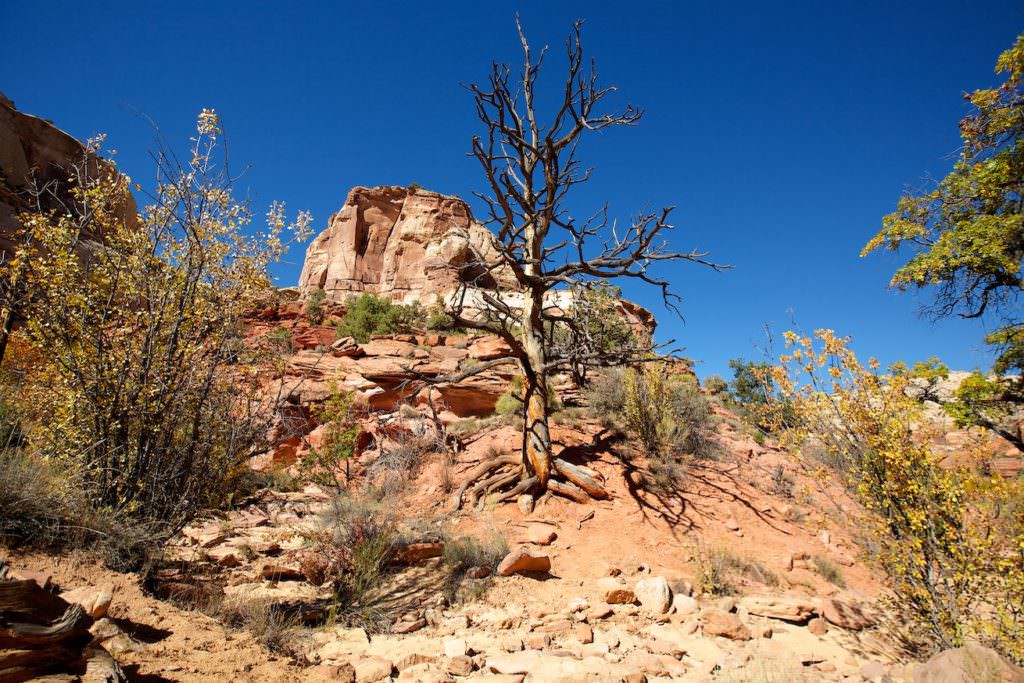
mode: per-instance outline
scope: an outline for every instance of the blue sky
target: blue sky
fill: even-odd
[[[65,2],[0,4],[0,89],[21,109],[48,119],[80,138],[105,131],[124,169],[143,183],[151,176],[152,129],[136,112],[152,117],[171,141],[184,141],[199,109],[212,106],[222,113],[236,164],[252,164],[242,181],[260,214],[273,198],[312,211],[320,229],[353,185],[418,183],[429,189],[468,197],[483,185],[477,165],[465,155],[477,126],[470,97],[459,83],[483,81],[492,60],[515,62],[519,57],[512,17],[519,11],[532,44],[553,46],[546,84],[557,90],[562,45],[573,18],[586,18],[585,43],[606,83],[619,86],[621,98],[647,110],[640,126],[601,134],[580,150],[596,171],[593,181],[575,197],[570,208],[580,217],[605,202],[624,220],[644,206],[676,205],[676,248],[701,247],[734,269],[718,274],[685,265],[663,270],[684,297],[685,323],[666,313],[651,290],[627,285],[624,292],[659,315],[661,339],[675,338],[698,363],[698,374],[725,373],[729,357],[757,356],[766,323],[780,333],[794,321],[805,330],[826,326],[854,337],[854,348],[887,362],[939,355],[955,368],[973,368],[989,362],[980,342],[984,323],[955,320],[933,323],[919,317],[917,297],[885,289],[897,258],[857,255],[905,188],[945,174],[958,143],[956,123],[966,110],[963,91],[994,84],[994,59],[1021,31],[1024,6],[1008,1],[855,2],[402,2]],[[282,285],[296,282],[303,252],[295,249],[276,274]]]

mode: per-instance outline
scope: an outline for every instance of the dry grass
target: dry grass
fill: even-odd
[[[714,595],[731,595],[739,592],[741,580],[746,579],[772,587],[780,585],[779,577],[756,559],[739,555],[727,548],[718,547],[707,551],[698,548],[697,558],[698,566],[697,582],[702,592]]]

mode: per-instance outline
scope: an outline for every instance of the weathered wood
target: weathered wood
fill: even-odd
[[[572,464],[560,458],[555,458],[554,463],[556,471],[563,477],[585,491],[594,499],[606,499],[610,496],[605,489],[598,473],[592,469]]]
[[[42,588],[32,579],[14,580],[0,581],[0,620],[46,624],[62,617],[70,605],[60,597]]]
[[[548,484],[548,489],[554,493],[571,499],[579,503],[585,503],[591,500],[585,491],[571,483],[559,481],[555,479],[549,479]]]
[[[70,645],[77,641],[82,646],[91,640],[88,628],[92,621],[84,612],[82,606],[77,604],[69,607],[61,618],[49,624],[26,623],[0,620],[0,648],[46,646],[66,643]]]

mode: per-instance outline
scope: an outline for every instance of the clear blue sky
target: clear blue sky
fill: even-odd
[[[980,324],[957,320],[934,324],[918,317],[916,296],[885,289],[896,261],[887,255],[861,259],[858,254],[905,187],[945,173],[958,143],[956,122],[966,111],[961,92],[994,83],[993,62],[1023,27],[1024,6],[1010,1],[832,2],[305,2],[0,2],[0,89],[23,110],[46,118],[80,138],[104,131],[127,172],[144,183],[151,173],[152,131],[135,110],[158,121],[169,140],[184,140],[199,108],[212,106],[222,112],[236,162],[253,165],[243,181],[261,214],[273,198],[313,212],[320,229],[353,185],[418,183],[429,189],[468,197],[482,185],[477,165],[464,155],[477,128],[470,96],[458,84],[484,80],[491,60],[518,60],[512,16],[519,10],[532,43],[552,45],[557,58],[572,19],[586,18],[585,41],[605,81],[648,112],[640,127],[606,133],[581,149],[598,173],[572,204],[579,216],[606,200],[623,219],[645,205],[676,204],[676,247],[703,247],[735,269],[720,275],[681,265],[667,273],[685,299],[685,324],[665,313],[649,290],[626,286],[626,294],[658,313],[661,339],[675,337],[699,363],[699,374],[725,373],[728,358],[755,354],[766,322],[781,332],[794,318],[804,330],[827,325],[853,337],[856,350],[888,361],[938,355],[957,368],[985,365]],[[280,284],[295,283],[303,254],[297,249],[277,272]],[[547,83],[557,89],[561,62],[551,59]]]

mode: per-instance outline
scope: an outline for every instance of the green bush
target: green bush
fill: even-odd
[[[418,307],[396,304],[387,299],[369,293],[365,293],[347,303],[345,315],[337,326],[337,338],[350,337],[361,343],[367,343],[372,335],[394,334],[422,322],[423,315]]]
[[[326,292],[322,289],[315,289],[307,298],[305,307],[307,320],[310,324],[317,325],[321,324],[325,317],[325,312],[323,307],[323,303],[326,297]]]
[[[714,395],[719,395],[725,393],[728,389],[729,386],[727,382],[718,375],[711,375],[704,380],[704,387],[709,394]]]

